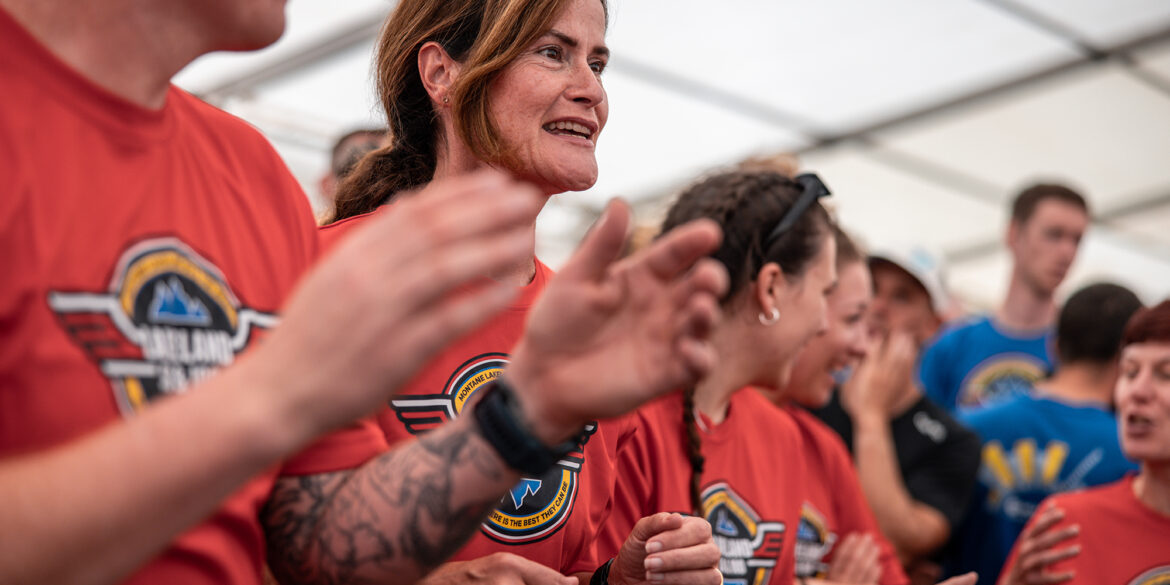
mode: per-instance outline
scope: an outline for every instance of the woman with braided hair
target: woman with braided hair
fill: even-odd
[[[684,191],[669,212],[663,226],[664,235],[695,218],[709,218],[719,223],[726,236],[712,256],[727,269],[731,285],[721,301],[724,317],[711,335],[719,358],[713,370],[696,385],[645,406],[632,415],[637,432],[620,455],[614,510],[598,544],[603,556],[620,544],[630,524],[644,515],[663,511],[693,514],[707,519],[721,553],[720,570],[727,583],[786,584],[798,579],[795,566],[798,531],[816,527],[800,526],[808,482],[808,452],[800,429],[790,414],[776,407],[756,389],[774,392],[786,389],[797,353],[828,326],[827,299],[837,285],[837,236],[842,235],[817,199],[830,193],[815,174],[790,178],[769,170],[744,169],[713,175]],[[947,582],[943,585],[971,585],[973,574]],[[819,488],[831,491],[839,486],[823,485]]]
[[[692,219],[709,218],[720,224],[726,236],[714,256],[728,271],[731,286],[722,300],[724,317],[711,336],[720,357],[713,371],[692,388],[642,407],[634,416],[638,431],[620,457],[615,509],[599,543],[603,554],[620,544],[633,521],[652,512],[680,512],[707,518],[722,555],[720,569],[726,582],[751,583],[791,583],[794,573],[794,546],[800,511],[799,488],[804,471],[798,456],[801,436],[791,420],[750,387],[783,387],[788,376],[792,357],[810,337],[826,328],[825,297],[836,281],[831,220],[817,199],[829,192],[814,175],[804,175],[794,180],[770,171],[733,171],[712,176],[687,189],[669,211],[663,227],[664,234]]]

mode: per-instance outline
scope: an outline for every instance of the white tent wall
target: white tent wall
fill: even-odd
[[[1134,288],[1149,303],[1170,296],[1170,2],[1162,0],[841,0],[609,0],[611,64],[604,77],[611,104],[610,119],[597,147],[601,178],[590,191],[553,197],[538,223],[539,254],[554,267],[563,261],[605,201],[616,194],[633,201],[642,223],[656,222],[674,192],[700,174],[752,155],[793,150],[830,185],[840,221],[868,245],[917,242],[944,253],[951,286],[971,308],[993,307],[1005,290],[1009,261],[1001,246],[1008,202],[1017,189],[1036,179],[1064,181],[1088,194],[1096,219],[1064,292],[1094,280],[1113,280]],[[179,75],[178,84],[252,122],[271,139],[318,208],[322,205],[315,182],[324,173],[333,139],[352,128],[380,123],[381,116],[371,83],[371,58],[378,27],[394,4],[385,0],[295,0],[289,4],[289,29],[282,41],[259,54],[206,56]]]

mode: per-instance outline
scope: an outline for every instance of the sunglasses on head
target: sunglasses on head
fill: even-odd
[[[794,225],[801,217],[810,205],[820,198],[831,194],[827,187],[817,175],[812,173],[807,173],[796,176],[793,180],[800,188],[801,194],[792,207],[785,213],[776,226],[770,233],[765,241],[765,249]]]

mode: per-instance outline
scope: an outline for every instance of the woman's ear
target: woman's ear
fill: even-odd
[[[779,265],[773,261],[764,265],[757,274],[754,283],[754,296],[759,312],[766,317],[772,314],[774,309],[778,309],[778,304],[782,294],[786,291],[788,284],[783,272]]]
[[[460,72],[460,64],[452,58],[438,43],[431,41],[423,44],[418,53],[418,67],[420,78],[424,87],[437,109],[441,108],[443,104],[449,103],[450,92]]]

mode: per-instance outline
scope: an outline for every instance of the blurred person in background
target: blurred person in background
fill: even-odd
[[[1083,236],[1090,222],[1089,207],[1084,197],[1070,188],[1056,184],[1038,184],[1023,190],[1014,199],[1006,240],[1013,262],[1006,298],[994,314],[973,317],[948,329],[924,354],[919,373],[926,392],[938,405],[953,413],[961,409],[973,409],[1010,395],[1029,391],[1035,382],[1052,372],[1054,364],[1053,329],[1057,313],[1055,294],[1075,259]]]
[[[975,571],[986,578],[999,574],[1019,533],[1042,500],[1050,495],[1113,482],[1137,468],[1121,453],[1117,421],[1112,409],[1112,395],[1117,382],[1121,336],[1129,319],[1142,305],[1133,292],[1115,284],[1099,283],[1084,288],[1071,295],[1062,308],[1056,325],[1057,369],[1050,378],[1038,382],[1035,392],[1018,394],[959,418],[983,439],[982,463],[969,510],[952,543],[948,569],[957,572]]]
[[[328,208],[321,212],[322,217],[333,217],[333,203],[338,185],[353,169],[361,158],[366,154],[382,147],[387,139],[386,129],[377,128],[363,128],[347,132],[335,141],[331,151],[329,169],[318,181],[318,187],[322,200],[328,204]]]
[[[960,521],[971,492],[979,462],[979,438],[924,396],[913,371],[923,346],[934,336],[943,321],[939,310],[947,304],[938,262],[924,248],[893,249],[871,253],[869,263],[875,291],[866,316],[873,342],[865,358],[825,407],[812,412],[837,432],[852,451],[864,493],[883,533],[891,541],[913,583],[929,583],[938,577],[942,569],[932,560]]]
[[[605,40],[608,21],[607,5],[599,0],[405,0],[396,6],[380,36],[376,60],[378,85],[389,126],[390,143],[363,158],[339,189],[334,220],[319,231],[326,246],[338,245],[353,231],[381,216],[397,214],[404,197],[429,198],[432,183],[492,167],[537,186],[543,197],[590,188],[597,179],[596,147],[608,118],[609,101],[601,79],[610,55]],[[622,535],[629,542],[600,559],[592,545],[611,508],[616,458],[632,431],[624,420],[591,421],[578,444],[541,473],[525,475],[496,506],[469,544],[446,552],[454,556],[427,581],[447,584],[491,578],[553,583],[567,575],[607,575],[613,584],[635,583],[681,570],[718,583],[711,533],[704,520],[664,514],[645,519]],[[479,278],[516,289],[516,298],[485,324],[443,348],[378,415],[378,424],[391,444],[427,436],[447,422],[461,418],[507,366],[533,306],[544,293],[554,273],[534,255],[535,225],[530,225],[528,255],[503,270],[482,270]],[[670,543],[669,550],[648,556],[647,541]],[[629,214],[622,204],[613,204],[606,215]],[[645,563],[665,559],[651,571]]]
[[[1122,338],[1119,371],[1114,397],[1123,453],[1139,465],[1139,472],[1107,485],[1051,497],[1042,503],[1017,542],[999,580],[999,585],[1020,585],[1041,583],[1155,585],[1170,581],[1170,299],[1154,307],[1140,310],[1129,320]]]

